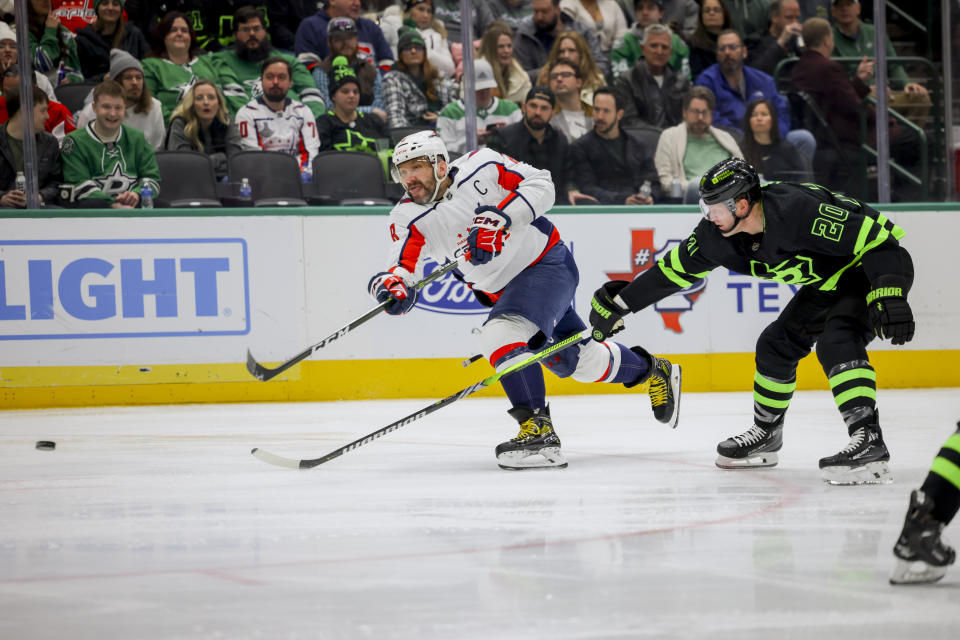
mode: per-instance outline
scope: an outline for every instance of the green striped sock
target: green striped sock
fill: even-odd
[[[876,373],[867,360],[854,360],[833,367],[828,375],[828,381],[836,403],[847,425],[849,430],[853,430],[866,420],[874,416],[876,404]]]
[[[754,380],[754,411],[756,424],[760,426],[774,426],[781,421],[789,405],[796,387],[796,376],[788,380],[779,379],[764,375],[757,371]]]
[[[933,498],[934,508],[932,515],[939,521],[948,524],[960,508],[960,429],[946,441],[934,460],[927,478],[923,484],[922,490]]]

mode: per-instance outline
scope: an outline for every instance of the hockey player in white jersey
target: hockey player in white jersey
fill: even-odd
[[[371,278],[368,289],[379,302],[394,297],[386,313],[403,315],[414,307],[418,294],[410,285],[419,278],[423,259],[429,257],[442,264],[458,258],[462,264],[454,273],[470,287],[479,301],[491,308],[480,335],[480,350],[498,372],[557,338],[561,339],[587,328],[571,306],[579,276],[575,260],[551,222],[542,215],[554,204],[554,187],[549,173],[488,149],[477,150],[449,163],[446,147],[436,132],[421,131],[405,137],[394,149],[392,175],[404,187],[406,194],[390,213],[389,232],[392,240],[387,269]],[[636,346],[629,348],[614,342],[587,340],[564,350],[543,363],[556,375],[584,382],[620,383],[630,388],[646,382],[654,414],[659,421],[675,427],[678,418],[681,368]],[[553,427],[547,402],[542,367],[534,366],[504,377],[501,382],[512,407],[507,412],[521,424],[518,436],[495,447],[498,464],[505,469],[567,466],[559,439]]]

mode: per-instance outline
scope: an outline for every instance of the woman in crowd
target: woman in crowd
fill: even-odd
[[[216,77],[205,56],[201,54],[196,35],[189,21],[183,13],[172,11],[165,16],[153,31],[151,40],[152,48],[149,56],[142,61],[144,81],[150,92],[161,102],[164,121],[168,123],[174,110],[198,77],[212,78]]]
[[[384,99],[390,128],[421,126],[434,128],[440,111],[454,98],[454,88],[451,82],[441,77],[439,73],[426,58],[424,41],[416,30],[406,30],[401,34],[398,45],[399,58],[383,79]]]
[[[581,77],[583,83],[580,96],[582,101],[588,105],[593,105],[593,92],[607,84],[606,79],[596,62],[586,41],[582,35],[574,31],[564,31],[557,37],[549,54],[547,62],[540,71],[537,80],[537,86],[550,86],[549,79],[549,70],[556,61],[561,58],[570,60],[579,66]]]
[[[616,0],[560,0],[560,9],[576,21],[595,30],[600,40],[601,51],[608,52],[612,49],[614,42],[628,32],[628,25],[623,11]]]
[[[0,127],[0,208],[26,208],[26,200],[24,192],[16,187],[17,172],[24,172],[23,143],[23,117],[19,89],[13,86],[4,94],[9,120]],[[48,99],[43,91],[34,84],[33,91],[33,120],[37,130],[35,134],[37,165],[37,185],[42,203],[52,204],[57,198],[59,185],[63,180],[58,141],[51,133],[41,130],[47,121]]]
[[[532,85],[528,74],[520,65],[513,55],[513,31],[505,22],[495,21],[485,32],[481,41],[479,56],[489,62],[493,70],[500,98],[510,100],[519,104],[523,103]]]
[[[415,28],[424,40],[427,58],[437,71],[445,78],[454,78],[455,66],[448,41],[447,31],[442,21],[435,18],[432,0],[404,0],[403,14],[398,6],[388,8],[384,13],[380,23],[385,38],[396,56],[400,32],[405,28]]]
[[[147,55],[149,48],[145,38],[141,31],[134,25],[123,21],[123,12],[125,0],[95,0],[95,9],[97,17],[96,22],[83,28],[77,32],[77,43],[78,55],[83,75],[86,80],[100,82],[108,71],[110,49],[121,49],[129,53],[136,59],[142,59]]]
[[[697,29],[690,41],[690,53],[691,81],[695,80],[702,71],[717,61],[717,38],[720,32],[733,27],[729,10],[722,0],[703,0],[700,9]]]
[[[228,157],[242,150],[239,133],[227,110],[225,100],[220,90],[214,82],[208,79],[198,79],[172,114],[166,145],[166,150],[177,151],[198,151],[210,156],[213,162],[217,179],[222,181],[228,174]]]
[[[45,74],[54,86],[70,82],[81,82],[83,78],[77,50],[77,44],[75,35],[62,26],[59,20],[52,10],[51,0],[28,0],[27,9],[29,41],[29,49],[35,68]]]
[[[747,105],[743,124],[744,138],[740,146],[745,158],[765,180],[803,181],[810,179],[809,170],[801,155],[793,145],[780,137],[777,110],[769,100],[761,98],[754,100]]]

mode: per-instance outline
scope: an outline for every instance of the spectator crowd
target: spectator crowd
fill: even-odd
[[[38,188],[44,205],[138,208],[164,192],[157,152],[188,151],[209,155],[215,179],[229,185],[241,180],[230,172],[230,158],[245,151],[276,151],[294,158],[304,184],[329,179],[313,167],[318,154],[328,150],[372,154],[386,164],[393,144],[412,131],[435,128],[454,157],[467,152],[466,72],[473,75],[477,143],[552,172],[559,204],[647,205],[656,202],[696,202],[698,179],[708,167],[727,157],[745,157],[766,180],[814,180],[841,191],[849,186],[862,143],[861,120],[871,145],[877,117],[869,98],[874,91],[874,31],[855,0],[477,0],[471,3],[472,67],[465,70],[460,0],[249,0],[150,2],[139,0],[26,0],[29,62],[19,61],[12,2],[0,0],[0,207],[24,208],[24,111],[19,90],[20,72],[33,69]],[[910,171],[921,163],[914,130],[894,121],[890,133],[892,159]],[[888,93],[928,101],[928,89],[900,64],[890,64]],[[898,55],[888,39],[887,56]]]

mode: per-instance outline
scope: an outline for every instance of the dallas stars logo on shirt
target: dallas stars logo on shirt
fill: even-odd
[[[137,180],[136,176],[129,175],[125,173],[120,163],[117,163],[111,173],[102,177],[93,179],[92,182],[98,186],[100,190],[109,195],[114,196],[130,190],[133,185]]]
[[[73,132],[65,138],[61,148],[64,164],[64,178],[77,185],[74,192],[77,199],[90,198],[112,198],[127,191],[138,191],[139,187],[149,184],[155,194],[159,193],[158,177],[152,148],[148,145],[140,132],[122,127],[115,141],[104,141],[97,135],[92,122],[83,129]]]

